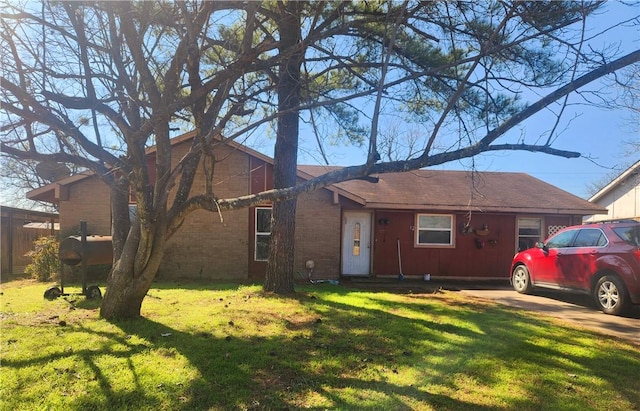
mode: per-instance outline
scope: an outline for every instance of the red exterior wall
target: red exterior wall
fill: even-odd
[[[403,276],[422,276],[427,273],[434,277],[476,278],[483,279],[508,278],[511,261],[516,249],[517,223],[518,216],[514,214],[490,214],[476,213],[472,215],[471,227],[479,228],[486,224],[489,229],[488,235],[481,236],[471,232],[464,234],[462,228],[468,217],[465,213],[454,213],[454,247],[420,247],[415,245],[415,235],[414,226],[417,213],[428,213],[428,211],[408,211],[376,210],[374,215],[373,240],[374,245],[372,274],[376,276],[399,275],[398,250],[398,239],[400,243]],[[543,226],[546,230],[555,225],[570,225],[572,221],[571,216],[530,216],[543,218]],[[388,224],[381,224],[379,220],[388,220]],[[441,211],[434,214],[448,214]]]
[[[543,240],[545,240],[560,229],[567,226],[576,225],[582,224],[582,220],[581,216],[577,216],[573,218],[570,216],[546,216],[544,219],[544,224]]]

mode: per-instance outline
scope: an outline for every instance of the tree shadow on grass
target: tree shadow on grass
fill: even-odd
[[[23,360],[3,359],[2,365],[5,371],[13,369],[17,370],[33,367],[45,369],[53,364],[53,372],[57,376],[49,376],[46,383],[52,383],[51,389],[54,396],[67,397],[67,383],[71,386],[78,381],[85,384],[85,394],[76,395],[69,409],[127,409],[132,404],[143,404],[148,407],[161,406],[159,402],[138,385],[126,390],[117,390],[113,389],[110,376],[103,371],[103,366],[99,364],[101,358],[107,356],[115,361],[129,361],[130,357],[143,352],[149,348],[145,344],[130,342],[118,332],[99,332],[85,327],[81,324],[57,326],[60,337],[60,346],[52,348],[49,352]],[[91,347],[78,348],[68,344],[64,339],[64,334],[85,334],[97,339],[101,342]],[[43,384],[43,381],[33,380],[23,380],[18,383],[22,385],[37,384]],[[99,387],[97,392],[90,387],[95,384]],[[64,401],[54,401],[61,406]],[[34,373],[27,373],[30,378]],[[112,348],[118,346],[117,351]]]
[[[518,311],[457,300],[445,305],[433,295],[394,296],[388,293],[369,293],[328,286],[307,288],[291,297],[265,295],[260,297],[297,306],[293,313],[256,312],[255,330],[243,330],[229,322],[223,332],[205,324],[193,328],[172,326],[169,320],[140,319],[114,322],[108,331],[100,331],[78,324],[68,325],[65,332],[83,333],[97,341],[90,347],[59,351],[20,361],[3,361],[3,366],[15,368],[41,366],[61,360],[80,361],[88,370],[86,393],[73,398],[72,409],[162,409],[183,410],[228,409],[417,409],[422,408],[459,409],[591,409],[598,408],[582,392],[599,389],[598,385],[617,384],[612,390],[628,404],[640,403],[635,373],[640,365],[640,353],[631,349],[608,352],[597,336],[585,331],[569,331]],[[280,334],[261,333],[259,326],[282,323],[286,330]],[[247,299],[243,308],[232,315],[250,313],[253,299]],[[169,364],[159,358],[171,358],[174,369],[158,369]],[[499,399],[488,397],[483,391],[500,395]],[[583,346],[591,343],[599,345],[601,350]],[[118,382],[111,372],[121,373]],[[239,306],[240,297],[232,306]]]
[[[172,336],[157,343],[183,354],[200,375],[180,396],[188,399],[180,409],[203,409],[220,407],[270,409],[308,407],[307,397],[319,397],[317,408],[400,409],[422,404],[442,409],[483,409],[502,404],[509,408],[563,408],[569,404],[587,409],[594,406],[578,394],[582,390],[596,389],[600,381],[616,381],[620,369],[636,369],[640,355],[631,349],[623,355],[600,353],[593,355],[572,351],[572,347],[582,347],[586,340],[598,338],[588,332],[568,332],[564,336],[561,328],[518,312],[461,302],[449,307],[431,302],[428,296],[412,298],[409,303],[388,299],[385,294],[369,294],[370,306],[356,306],[323,298],[322,292],[317,295],[302,292],[290,298],[315,314],[315,320],[298,321],[288,318],[287,328],[295,335],[212,338],[208,333],[186,333],[146,319],[118,324],[126,333],[137,333],[142,339],[169,332]],[[483,406],[483,391],[511,383],[511,378],[520,378],[517,395],[504,394],[504,398],[490,406]],[[636,387],[631,384],[615,388],[622,398],[632,404],[640,400]],[[397,376],[409,369],[415,381],[398,381]],[[464,400],[466,395],[452,395],[468,389],[472,400]],[[604,367],[606,361],[614,361],[615,367]],[[144,334],[139,332],[140,322],[144,323]],[[442,321],[443,318],[456,318],[455,322]],[[350,292],[339,288],[337,294]]]
[[[393,348],[389,355],[382,356],[363,350],[377,336],[369,335],[346,341],[320,330],[325,324],[310,323],[306,326],[297,324],[297,328],[312,327],[321,335],[317,338],[259,337],[240,339],[236,337],[217,339],[202,333],[196,335],[179,331],[147,319],[118,323],[123,330],[147,339],[157,335],[172,334],[156,343],[161,346],[174,349],[186,357],[191,365],[197,368],[200,377],[182,392],[175,392],[176,397],[189,399],[173,408],[186,410],[218,408],[229,409],[293,409],[301,407],[316,409],[336,408],[343,409],[409,409],[407,399],[422,404],[438,404],[450,409],[491,409],[454,399],[449,396],[429,392],[420,387],[390,382],[383,374],[393,374],[394,356],[403,356],[402,352]],[[344,375],[352,368],[367,369],[375,376],[364,379]],[[304,405],[308,396],[322,396],[321,404],[316,407]],[[363,403],[354,403],[352,399],[358,397],[357,391],[364,396]],[[339,394],[346,389],[357,393],[346,395]],[[326,321],[333,321],[331,316],[325,315]],[[382,341],[372,343],[379,346]],[[311,364],[322,363],[319,367]],[[351,364],[345,369],[344,363]]]
[[[384,293],[367,295],[370,314],[378,320],[378,337],[402,346],[411,352],[425,353],[425,358],[409,360],[419,369],[437,370],[434,374],[422,376],[424,384],[465,388],[458,383],[467,377],[488,389],[505,383],[505,379],[516,378],[518,390],[523,395],[502,399],[508,408],[533,408],[560,409],[568,406],[589,409],[595,406],[578,393],[585,390],[599,391],[603,382],[611,385],[616,396],[628,404],[640,404],[640,388],[634,375],[640,364],[640,352],[632,349],[608,350],[600,335],[586,331],[568,330],[519,311],[457,300],[452,301],[452,305],[432,304],[432,295],[411,295],[409,301],[400,302]],[[349,324],[353,309],[351,305],[329,302],[336,320],[344,325]],[[441,319],[457,319],[454,323],[442,323]],[[434,315],[424,317],[417,314],[421,312]],[[422,348],[425,344],[432,347],[429,351]],[[375,320],[366,322],[375,325]],[[559,392],[567,395],[558,396]]]

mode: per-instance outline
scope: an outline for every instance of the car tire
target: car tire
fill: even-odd
[[[101,292],[98,286],[92,285],[94,286],[89,286],[86,291],[86,298],[91,299],[100,299],[102,296]]]
[[[48,300],[53,300],[61,296],[62,292],[60,288],[56,286],[52,286],[47,289],[44,293],[44,298]]]
[[[630,304],[626,288],[622,281],[616,275],[603,275],[597,282],[593,294],[597,307],[605,313],[615,315],[621,315],[628,311]]]
[[[533,288],[531,282],[529,271],[525,265],[517,265],[512,274],[512,285],[517,292],[523,294],[530,294]]]

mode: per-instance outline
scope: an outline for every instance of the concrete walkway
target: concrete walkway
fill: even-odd
[[[472,285],[468,286],[457,284],[460,292],[476,297],[493,301],[509,306],[542,313],[569,323],[605,334],[627,340],[640,345],[640,307],[635,306],[629,315],[625,317],[607,315],[596,309],[594,304],[589,296],[569,294],[546,290],[535,290],[533,295],[525,295],[517,293],[509,286],[494,285],[487,287]]]

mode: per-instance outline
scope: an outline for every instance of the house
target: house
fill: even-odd
[[[1,237],[1,275],[3,279],[12,276],[23,274],[25,268],[31,261],[30,257],[26,256],[27,252],[33,250],[33,242],[38,238],[44,236],[52,236],[57,235],[59,229],[58,218],[58,214],[3,206],[0,207],[1,221],[0,227]]]
[[[605,220],[628,219],[635,219],[640,221],[640,161],[638,161],[623,172],[591,197],[588,201],[607,209],[607,215],[592,215],[585,218],[585,222],[593,222]]]
[[[464,171],[418,171],[378,175],[377,182],[358,180],[344,182],[300,195],[297,202],[295,269],[306,274],[305,263],[314,260],[313,277],[332,279],[344,276],[418,276],[430,274],[431,278],[502,279],[509,277],[509,265],[516,249],[532,245],[565,226],[579,223],[584,215],[602,213],[606,210],[528,175],[519,173],[472,173]],[[165,258],[158,273],[159,278],[225,279],[258,280],[264,278],[270,234],[271,204],[264,204],[250,208],[224,212],[221,219],[218,214],[200,210],[189,215],[179,231],[168,242]],[[67,178],[27,193],[29,198],[59,204],[61,235],[76,234],[80,220],[88,221],[89,234],[110,235],[109,190],[96,176],[87,173]],[[215,147],[216,158],[225,160],[217,163],[214,185],[218,198],[232,198],[272,188],[272,159],[239,143]],[[193,134],[189,133],[174,139],[174,159],[186,154]],[[302,182],[330,169],[320,166],[299,166],[298,177]],[[193,185],[194,192],[204,192],[204,177],[199,175]],[[155,154],[152,148],[147,154],[151,163]]]

